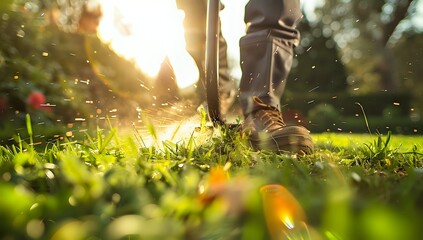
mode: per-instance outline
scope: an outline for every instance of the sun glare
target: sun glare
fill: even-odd
[[[109,44],[114,51],[124,57],[133,61],[139,68],[143,72],[152,77],[156,76],[165,57],[168,56],[174,69],[178,86],[182,88],[188,87],[195,83],[198,79],[199,74],[194,61],[185,49],[185,44],[183,24],[184,12],[177,9],[176,4],[174,0],[127,0],[120,1],[110,0],[102,0],[101,3],[103,11],[103,16],[98,31],[99,37],[105,42]]]

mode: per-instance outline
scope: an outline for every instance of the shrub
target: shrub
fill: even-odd
[[[335,124],[335,125],[339,122],[340,122],[341,115],[340,114],[332,105],[324,103],[321,103],[316,106],[308,112],[308,120],[310,121],[310,125],[311,125],[316,129],[323,130]]]
[[[401,111],[402,110],[394,106],[388,106],[383,109],[383,111],[382,116],[386,118],[397,118],[402,116]]]
[[[411,108],[412,96],[407,92],[391,93],[393,92],[380,92],[361,95],[354,95],[343,92],[339,93],[301,93],[287,92],[282,100],[282,105],[286,105],[286,108],[298,110],[303,113],[308,113],[310,110],[318,105],[327,103],[331,105],[343,116],[354,116],[362,113],[361,108],[355,103],[360,103],[368,116],[380,116],[383,114],[383,110],[388,107],[396,108],[402,115],[408,115]]]

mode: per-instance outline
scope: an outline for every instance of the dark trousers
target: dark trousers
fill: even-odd
[[[250,0],[245,8],[245,22],[247,25],[247,33],[240,41],[240,52],[242,75],[240,86],[240,103],[245,116],[256,110],[251,97],[257,96],[266,104],[279,108],[281,97],[285,87],[287,78],[292,65],[293,48],[299,44],[299,33],[296,29],[296,26],[302,18],[299,0]]]
[[[250,0],[245,9],[245,22],[248,26],[246,35],[240,39],[240,51],[242,75],[240,86],[240,104],[245,117],[255,110],[252,97],[257,96],[266,104],[279,108],[281,99],[286,83],[287,77],[292,66],[293,48],[298,45],[300,36],[296,26],[302,18],[299,0]],[[177,0],[178,7],[184,10],[186,15],[185,26],[188,52],[192,55],[200,71],[200,77],[199,92],[204,93],[204,73],[205,33],[207,0]],[[219,70],[221,92],[225,92],[233,88],[233,81],[229,78],[226,52],[227,44],[220,33]]]

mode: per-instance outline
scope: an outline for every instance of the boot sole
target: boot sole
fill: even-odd
[[[309,131],[305,128],[301,126],[286,126],[280,131],[276,134],[270,135],[271,134],[261,133],[255,134],[250,136],[250,141],[253,148],[257,150],[267,150],[280,153],[286,153],[286,152],[303,155],[310,154],[314,153],[314,145],[311,137]]]

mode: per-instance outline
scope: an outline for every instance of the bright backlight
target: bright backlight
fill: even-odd
[[[181,89],[187,87],[195,83],[198,79],[198,70],[191,56],[186,52],[183,25],[183,21],[184,15],[183,11],[177,9],[174,0],[125,0],[121,1],[109,0],[102,0],[101,3],[103,11],[103,16],[98,31],[99,36],[104,42],[109,43],[113,50],[122,56],[133,61],[141,70],[152,77],[156,76],[165,57],[168,56],[174,69],[178,85]]]

